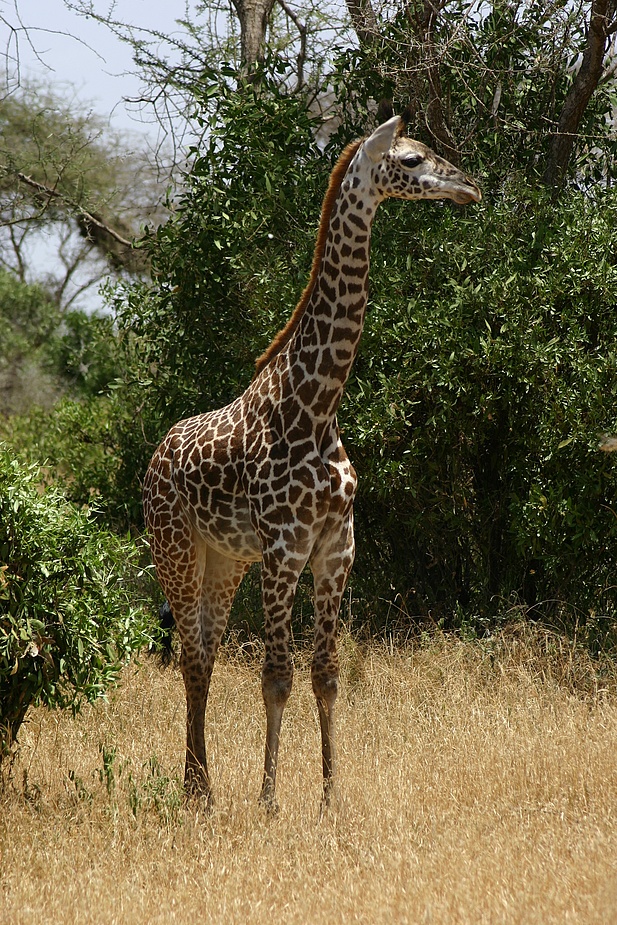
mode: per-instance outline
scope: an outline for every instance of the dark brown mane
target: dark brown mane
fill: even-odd
[[[268,362],[279,353],[292,337],[306,308],[321,266],[329,224],[333,206],[342,182],[351,161],[362,143],[362,139],[351,143],[345,148],[331,174],[328,188],[323,201],[319,226],[314,253],[310,278],[287,324],[278,333],[265,351],[257,360],[255,366],[255,376],[268,364]]]

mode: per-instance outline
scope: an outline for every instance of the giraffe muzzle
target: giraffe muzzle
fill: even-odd
[[[451,198],[458,204],[464,205],[473,202],[479,203],[482,199],[482,195],[480,190],[470,178],[466,178],[465,186],[455,191],[451,194]]]

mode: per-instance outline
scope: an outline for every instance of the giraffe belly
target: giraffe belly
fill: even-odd
[[[200,509],[199,505],[194,506],[192,512],[194,524],[199,534],[209,545],[225,556],[249,562],[260,561],[262,557],[262,550],[260,542],[252,526],[246,497],[242,495],[234,496],[212,493],[210,504],[207,510]]]

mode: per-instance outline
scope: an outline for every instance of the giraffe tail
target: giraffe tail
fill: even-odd
[[[166,667],[170,664],[173,658],[173,632],[175,625],[174,619],[169,602],[166,600],[160,605],[158,614],[160,634],[159,632],[160,656],[162,665]]]

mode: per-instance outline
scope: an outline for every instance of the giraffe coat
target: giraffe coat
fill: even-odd
[[[261,677],[267,727],[262,800],[273,805],[281,716],[291,689],[293,669],[290,651],[291,608],[299,576],[308,562],[313,573],[315,593],[315,649],[311,674],[321,725],[324,799],[328,801],[334,772],[334,705],[338,688],[337,619],[342,594],[354,559],[353,509],[357,477],[341,443],[336,415],[361,337],[367,301],[371,228],[377,206],[384,198],[450,198],[461,203],[481,200],[475,183],[423,145],[404,136],[405,122],[397,117],[381,125],[368,139],[348,145],[333,172],[323,207],[310,280],[290,320],[257,363],[255,376],[244,393],[224,408],[181,421],[171,429],[154,454],[144,481],[144,509],[156,571],[178,626],[182,644],[181,664],[187,696],[187,745],[185,781],[188,790],[211,798],[204,739],[204,714],[214,659],[237,587],[251,562],[261,561],[266,653]]]

